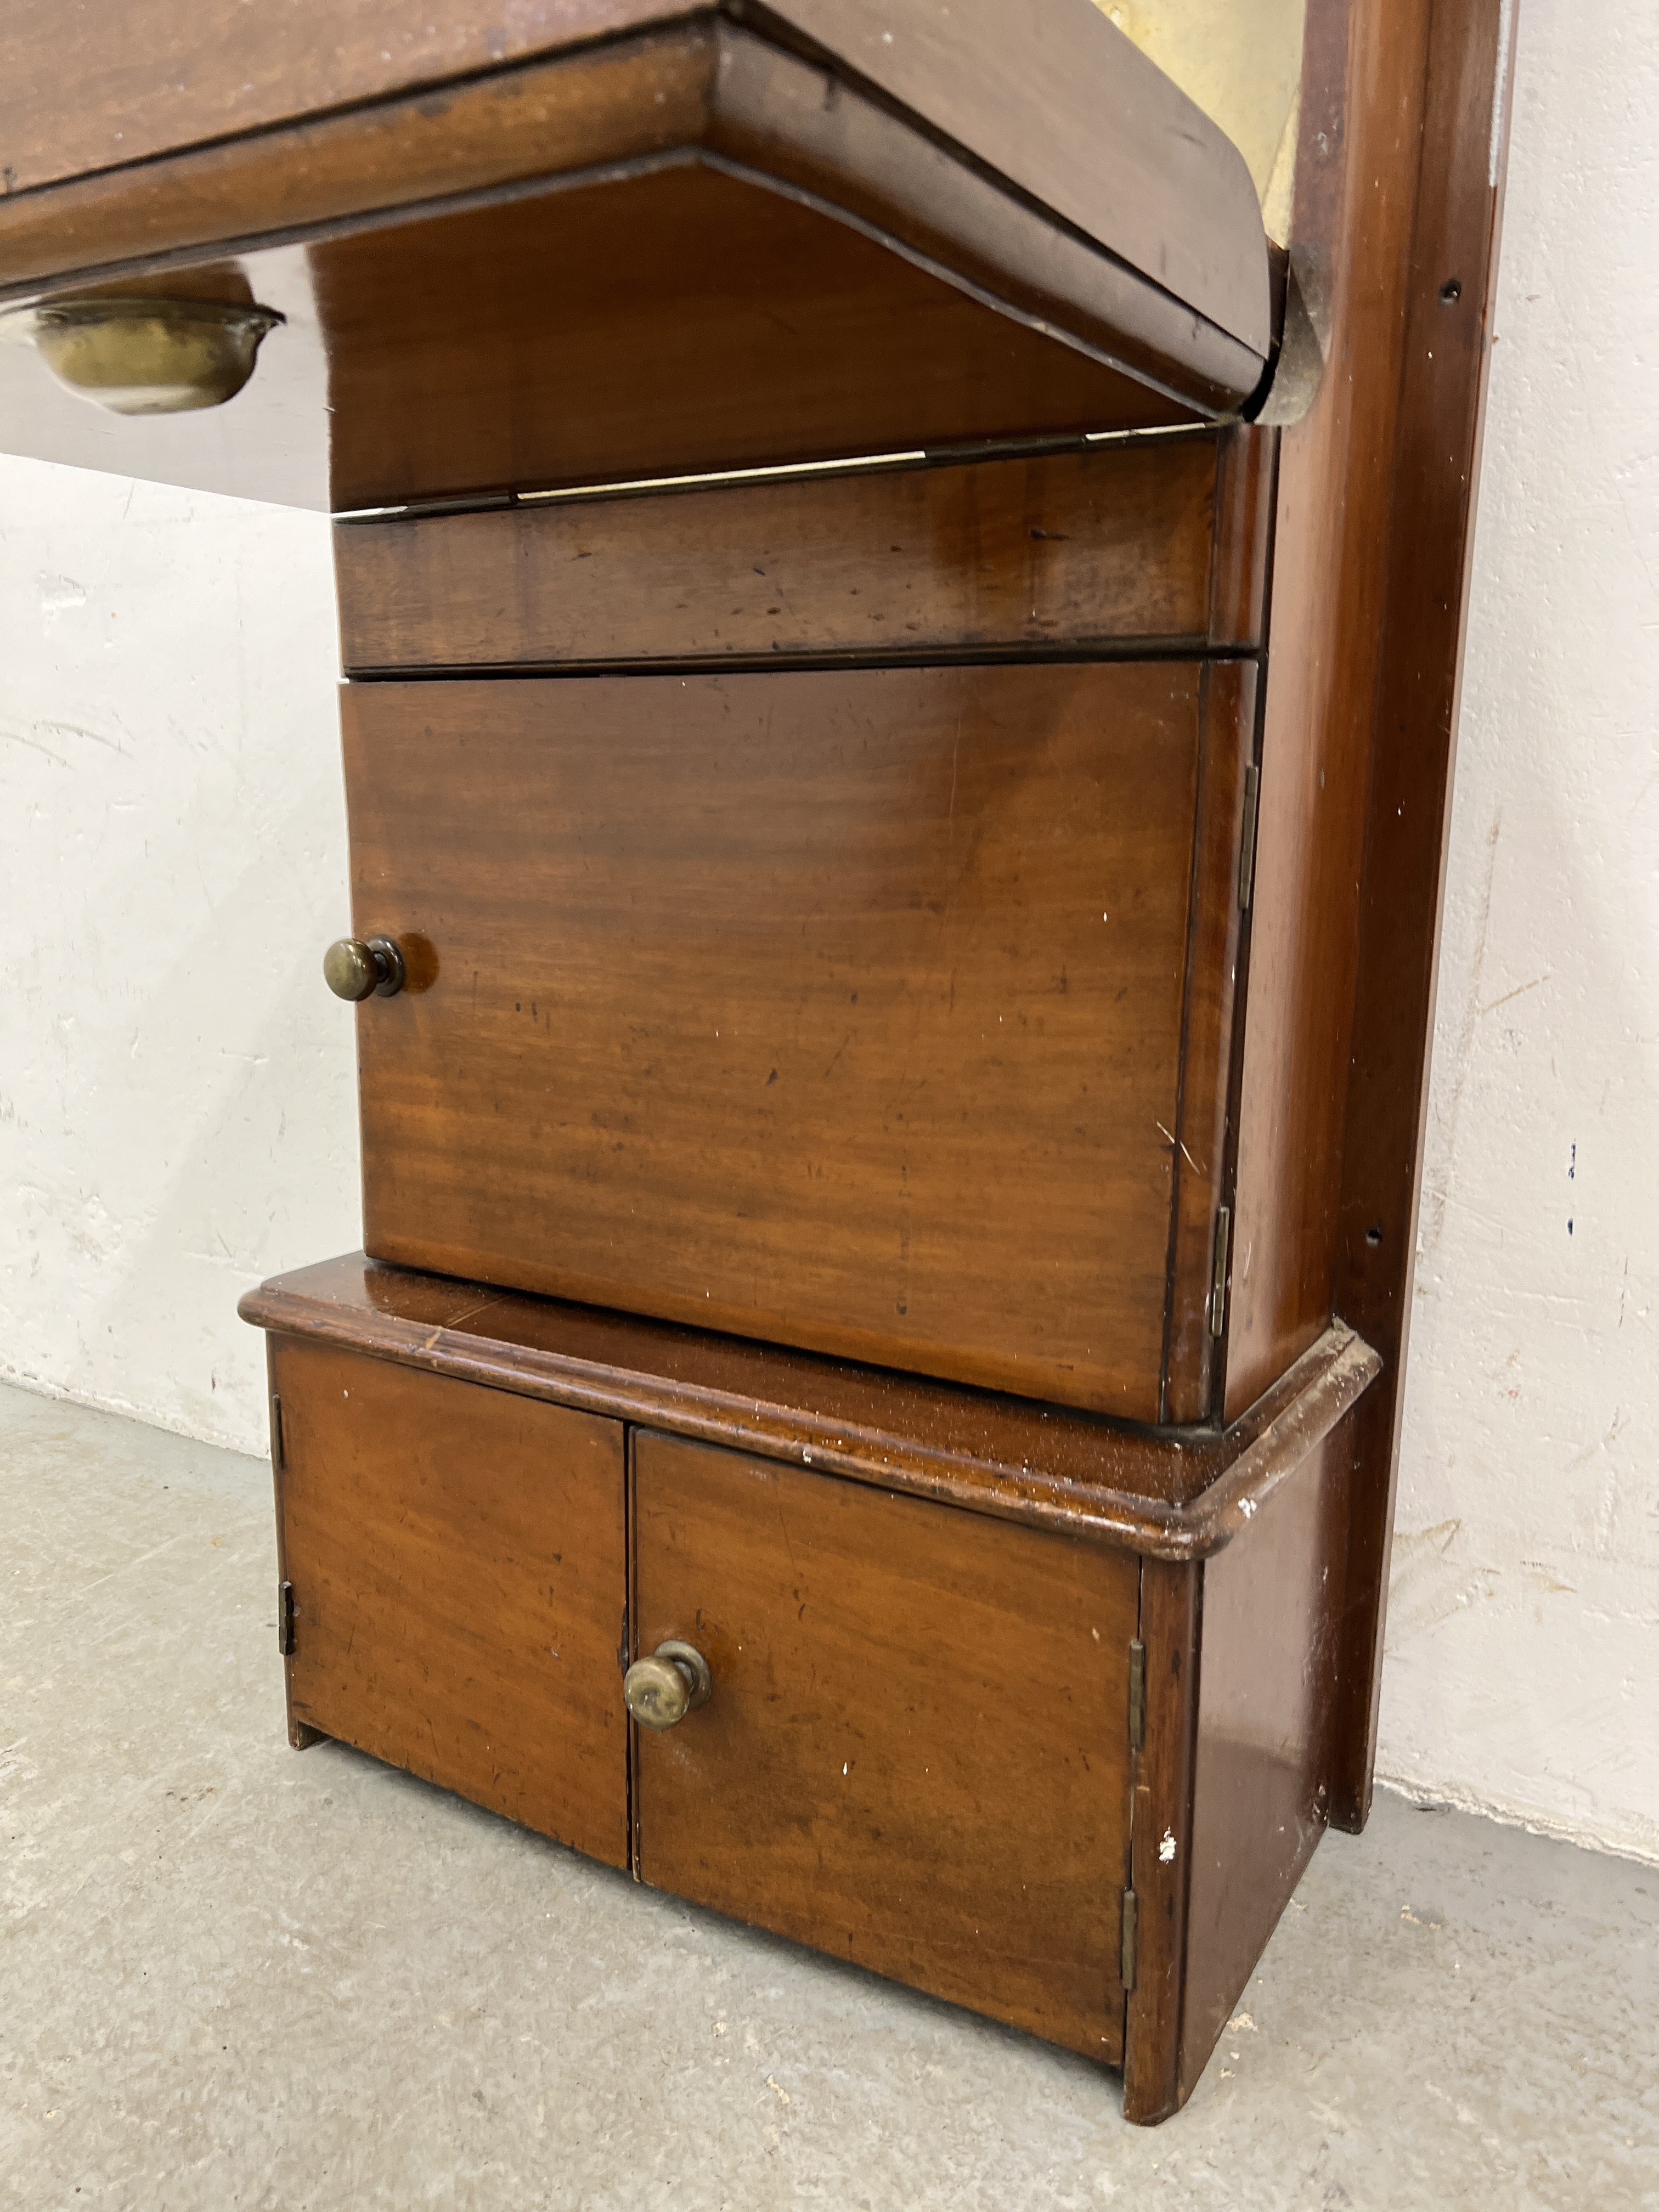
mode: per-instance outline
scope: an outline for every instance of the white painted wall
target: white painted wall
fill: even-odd
[[[269,1271],[353,1248],[360,1241],[352,1017],[322,988],[318,958],[348,919],[344,821],[334,679],[337,661],[327,526],[321,517],[16,459],[0,460],[0,1376],[106,1406],[250,1452],[264,1449],[263,1345],[234,1315],[237,1296]]]
[[[1659,6],[1652,0],[1522,0],[1509,187],[1468,643],[1382,1725],[1382,1770],[1419,1786],[1659,1859]]]
[[[1405,1784],[1659,1857],[1659,11],[1655,0],[1527,0],[1465,696],[1382,1731],[1382,1770]],[[243,1286],[360,1241],[350,1018],[321,988],[318,957],[348,913],[333,678],[336,653],[325,527],[317,518],[14,461],[0,463],[0,1373],[254,1452],[264,1449],[260,1345],[233,1316]]]

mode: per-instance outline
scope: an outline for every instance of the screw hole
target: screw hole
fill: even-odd
[[[1461,300],[1462,293],[1461,281],[1454,277],[1447,279],[1440,289],[1438,296],[1441,305],[1449,307],[1455,305]]]
[[[1379,1248],[1382,1241],[1382,1229],[1379,1226],[1373,1226],[1366,1230],[1364,1241],[1369,1249],[1375,1249]]]

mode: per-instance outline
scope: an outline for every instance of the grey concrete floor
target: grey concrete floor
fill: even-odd
[[[268,1474],[261,1463],[15,1391],[0,1398],[0,2204],[311,2212],[427,2206],[606,2212],[829,2206],[860,2212],[1103,2207],[1659,2207],[1659,1873],[1385,1796],[1363,1838],[1327,1838],[1186,2113],[1154,2132],[1124,2126],[1117,2079],[1014,2033],[643,1890],[442,1793],[331,1744],[295,1754],[283,1737]]]

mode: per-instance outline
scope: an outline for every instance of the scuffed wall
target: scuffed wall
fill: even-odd
[[[1659,1858],[1659,9],[1530,0],[1519,12],[1516,94],[1463,695],[1382,1717],[1382,1771],[1423,1790]]]
[[[322,518],[15,459],[0,459],[0,1372],[1,1378],[74,1396],[247,1451],[264,1450],[263,1344],[234,1316],[240,1291],[273,1268],[351,1248],[360,1240],[352,1023],[319,981],[320,948],[347,921],[344,818],[334,683],[337,658],[327,526]]]

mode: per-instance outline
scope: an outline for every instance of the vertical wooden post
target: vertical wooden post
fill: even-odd
[[[1396,434],[1383,640],[1376,706],[1333,1304],[1385,1358],[1385,1373],[1359,1407],[1332,1819],[1357,1831],[1370,1813],[1405,1358],[1408,1330],[1465,609],[1468,586],[1513,71],[1514,0],[1432,0],[1420,169],[1411,248],[1405,361]]]

